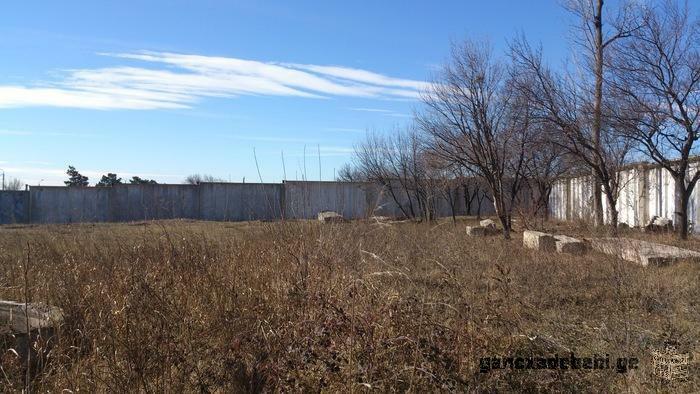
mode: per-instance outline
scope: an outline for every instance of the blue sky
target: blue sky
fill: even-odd
[[[277,182],[283,178],[282,155],[284,151],[287,180],[302,178],[305,146],[307,179],[319,179],[319,148],[323,180],[332,180],[334,171],[350,159],[353,146],[362,139],[366,130],[388,132],[411,121],[412,112],[420,107],[419,92],[448,54],[451,42],[469,37],[489,39],[497,51],[504,49],[507,40],[522,30],[533,42],[541,42],[548,57],[557,62],[567,54],[568,17],[555,0],[513,1],[311,1],[151,0],[27,1],[3,2],[0,21],[0,166],[9,177],[17,177],[30,184],[61,184],[70,163],[89,176],[92,183],[109,170],[126,178],[135,175],[178,184],[189,173],[207,173],[230,181],[258,182],[253,152],[255,148],[263,182]]]

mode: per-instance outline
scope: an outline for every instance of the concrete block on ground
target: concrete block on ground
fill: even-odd
[[[27,355],[30,355],[31,369],[37,372],[43,366],[43,362],[50,354],[51,348],[54,342],[53,338],[63,320],[63,314],[60,308],[52,307],[37,303],[26,303],[0,300],[0,345],[4,345],[14,349],[14,353],[26,368]],[[7,350],[0,346],[0,351]]]
[[[486,220],[481,220],[479,224],[480,227],[484,227],[486,235],[494,235],[498,233],[499,231],[496,224],[493,220],[489,219],[484,219]]]
[[[393,220],[391,219],[393,218],[386,216],[375,216],[377,215],[370,217],[370,221],[374,222],[385,223]]]
[[[51,307],[37,303],[30,303],[27,305],[21,302],[7,301],[0,300],[0,333],[26,333],[28,324],[30,330],[40,329],[54,326],[62,321],[62,311],[56,307]]]
[[[577,255],[581,255],[586,253],[587,247],[585,242],[576,238],[571,237],[563,235],[555,235],[555,244],[557,252],[561,253],[565,253]]]
[[[535,231],[527,230],[523,232],[523,246],[527,248],[543,251],[552,252],[556,250],[556,242],[555,237],[551,235],[546,233]]]
[[[491,219],[485,219],[480,221],[479,225],[482,227],[488,228],[492,228],[494,231],[496,228],[496,223]]]
[[[653,216],[649,223],[644,227],[644,231],[649,232],[669,232],[673,231],[673,222],[671,219],[655,216]]]
[[[466,228],[466,232],[468,236],[475,237],[482,237],[487,235],[486,228],[481,226],[467,226]]]
[[[344,222],[344,217],[336,212],[330,211],[322,211],[318,213],[318,220],[325,223],[329,223],[333,222],[337,223],[340,222]]]
[[[627,238],[597,238],[591,240],[591,247],[596,251],[621,258],[625,260],[639,264],[645,267],[649,265],[667,265],[683,261],[700,262],[700,252],[694,251],[657,243]]]

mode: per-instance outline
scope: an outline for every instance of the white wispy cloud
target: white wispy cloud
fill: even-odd
[[[248,95],[267,96],[285,96],[311,98],[327,98],[338,96],[385,99],[417,99],[427,86],[424,82],[391,77],[365,70],[345,67],[258,61],[228,57],[208,56],[162,52],[141,51],[133,53],[99,54],[139,65],[118,65],[103,68],[67,70],[59,73],[63,77],[52,81],[41,81],[32,86],[0,85],[0,108],[7,107],[45,106],[109,110],[114,109],[174,109],[189,108],[202,99],[209,97],[235,97]]]
[[[68,88],[40,88],[17,86],[0,86],[0,108],[15,107],[44,106],[70,108],[101,109],[148,109],[171,108],[184,108],[188,107],[182,103],[168,101],[162,97],[157,97],[151,100],[139,99],[133,96],[139,93],[133,92],[120,96],[113,95],[109,92],[96,89],[91,91]]]
[[[410,98],[415,98],[415,92],[425,91],[429,87],[428,83],[419,81],[394,78],[365,70],[336,66],[324,66],[304,64],[288,64],[288,66],[316,73],[342,81],[350,81],[394,88],[389,90],[395,95]]]
[[[412,115],[401,113],[396,112],[391,110],[378,108],[353,107],[347,109],[350,109],[348,110],[363,112],[367,112],[378,113],[383,114],[387,116],[398,117],[411,117]]]
[[[350,110],[354,111],[365,112],[387,113],[392,113],[392,111],[387,109],[372,108],[356,107],[351,107]]]

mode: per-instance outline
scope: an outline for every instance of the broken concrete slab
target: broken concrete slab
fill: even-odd
[[[466,232],[468,236],[475,237],[482,237],[487,235],[487,232],[485,227],[479,226],[467,226],[466,228]]]
[[[495,230],[497,229],[496,224],[492,219],[484,219],[479,222],[479,225],[482,227],[489,228],[493,230]]]
[[[484,219],[479,222],[479,226],[485,228],[485,231],[486,235],[494,235],[499,233],[499,230],[496,224],[497,223],[490,219]]]
[[[644,227],[644,232],[668,232],[673,231],[673,222],[671,219],[655,216],[653,216],[649,223]]]
[[[0,300],[0,351],[4,351],[10,348],[14,350],[13,354],[17,357],[25,367],[29,366],[31,370],[36,372],[40,370],[49,355],[54,342],[54,337],[63,320],[63,313],[60,308],[52,307],[39,303],[28,303]]]
[[[333,211],[322,211],[318,213],[317,217],[319,221],[326,223],[335,223],[344,222],[344,220],[343,216]]]
[[[587,246],[585,242],[576,238],[571,237],[564,235],[554,235],[555,241],[556,251],[560,253],[566,253],[570,254],[579,255],[585,254],[587,250]]]
[[[541,251],[545,251],[552,252],[556,250],[556,239],[551,235],[546,233],[535,231],[527,230],[523,232],[523,245],[524,247]]]
[[[626,238],[597,238],[591,240],[591,247],[596,251],[621,258],[627,261],[634,262],[646,267],[650,265],[667,265],[683,261],[700,262],[700,252],[689,250],[667,245],[634,239]]]
[[[370,221],[382,223],[384,223],[394,220],[390,217],[386,216],[376,216],[376,215],[370,217]]]
[[[28,327],[30,331],[54,326],[62,321],[62,311],[56,307],[51,307],[38,303],[31,303],[27,304],[19,302],[0,300],[0,333],[26,333]]]

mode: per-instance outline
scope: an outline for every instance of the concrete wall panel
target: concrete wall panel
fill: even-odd
[[[231,221],[262,220],[270,220],[281,219],[283,215],[282,210],[283,189],[282,184],[207,183],[199,185],[200,199],[200,217],[204,220]]]
[[[29,191],[0,191],[0,224],[29,223]]]
[[[365,218],[369,216],[371,209],[366,190],[374,186],[369,184],[361,183],[333,182],[312,182],[284,181],[284,187],[285,213],[288,218],[316,218],[318,213],[325,210],[338,212],[347,219]]]
[[[645,226],[652,217],[657,216],[675,220],[675,192],[674,181],[670,174],[667,170],[660,167],[639,166],[622,171],[620,175],[621,186],[617,203],[619,222],[634,226]],[[592,212],[591,208],[580,202],[585,201],[590,201],[592,187],[588,177],[560,179],[554,186],[550,198],[550,215],[559,220],[567,220],[582,217],[584,212]],[[689,219],[694,233],[700,233],[700,213],[698,207],[700,203],[700,192],[696,186],[689,201]],[[603,194],[604,217],[608,222],[607,202]],[[694,164],[692,168],[696,169],[698,165]]]

